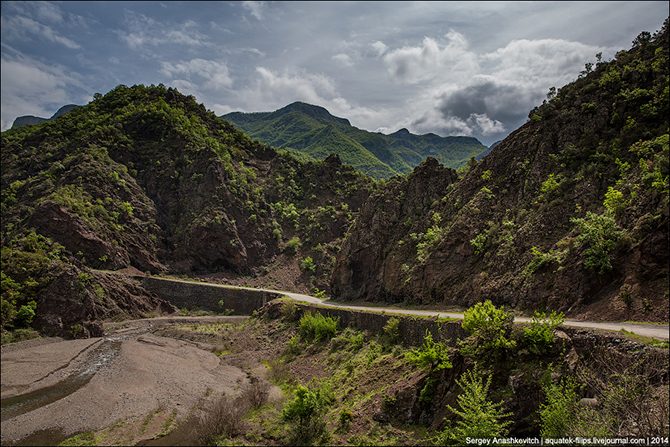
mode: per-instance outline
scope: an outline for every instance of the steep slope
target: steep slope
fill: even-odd
[[[80,106],[72,104],[61,107],[51,118],[44,118],[32,116],[30,115],[17,117],[13,123],[11,128],[14,129],[30,125],[39,124],[43,122],[55,119],[73,110]]]
[[[88,267],[110,269],[132,267],[145,271],[210,272],[222,270],[250,274],[282,252],[289,237],[300,237],[307,253],[318,243],[310,244],[311,238],[332,245],[327,250],[336,250],[336,240],[344,235],[354,214],[373,186],[372,180],[333,159],[323,162],[304,163],[250,139],[191,98],[161,86],[120,86],[103,96],[98,94],[93,102],[43,124],[7,131],[2,133],[2,224],[3,274],[5,249],[20,253],[35,253],[25,241],[37,238],[45,248],[38,250],[45,264],[39,269],[19,263],[16,269],[34,272],[28,275],[8,274],[7,280],[18,284],[15,295],[3,294],[3,307],[19,309],[40,292],[29,290],[39,271],[50,271],[49,265],[60,263],[86,272]],[[333,216],[319,228],[301,224],[303,218],[320,224],[323,213]],[[42,301],[37,302],[37,313],[55,307]],[[16,319],[3,316],[3,325]],[[46,290],[48,282],[36,288]]]
[[[586,67],[581,77],[529,114],[530,121],[501,142],[488,156],[457,180],[453,171],[439,167],[434,159],[420,165],[409,177],[392,181],[385,189],[374,194],[364,206],[338,254],[331,289],[339,298],[467,305],[487,298],[525,310],[547,307],[593,318],[665,320],[668,310],[668,42],[667,21],[662,31],[653,36],[642,33],[630,51],[620,51],[614,61]]]
[[[256,113],[233,112],[222,117],[236,125],[254,137],[271,145],[305,153],[318,159],[322,159],[332,153],[341,157],[344,162],[376,178],[387,178],[397,174],[407,173],[428,156],[433,156],[449,167],[458,167],[487,149],[477,139],[469,137],[441,137],[435,134],[415,135],[404,129],[390,135],[369,132],[352,126],[348,120],[331,115],[325,108],[304,103],[296,102],[274,112]]]

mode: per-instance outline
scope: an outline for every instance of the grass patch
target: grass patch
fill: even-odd
[[[67,438],[57,445],[60,446],[94,446],[98,445],[98,439],[94,432],[84,432]]]
[[[661,340],[651,337],[640,335],[632,332],[622,328],[619,332],[626,337],[635,341],[652,347],[666,349],[670,348],[670,342],[667,340]]]

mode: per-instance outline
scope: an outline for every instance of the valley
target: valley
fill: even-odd
[[[317,105],[297,100],[272,112],[244,113],[220,104],[212,111],[195,97],[190,83],[120,85],[80,106],[65,105],[50,119],[22,115],[1,136],[1,205],[2,445],[463,445],[468,439],[513,437],[539,439],[641,437],[667,441],[669,413],[670,211],[668,19],[655,34],[645,32],[607,61],[600,52],[571,83],[550,90],[521,126],[487,148],[469,132],[445,136],[402,129],[386,133],[367,131]],[[483,97],[472,101],[447,89],[438,93],[440,110],[490,106]],[[161,72],[184,75],[211,70],[212,65],[195,58],[189,63],[161,63]],[[504,124],[477,112],[461,122],[498,133]],[[227,68],[215,67],[229,97],[237,97]],[[402,48],[377,58],[391,64],[400,55],[420,54]],[[374,114],[332,101],[358,118]],[[258,84],[253,100],[266,97]]]

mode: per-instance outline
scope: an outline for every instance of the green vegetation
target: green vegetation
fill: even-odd
[[[316,265],[312,257],[311,256],[307,256],[300,261],[300,267],[302,271],[314,273],[316,270]]]
[[[444,232],[443,228],[440,226],[441,220],[441,215],[438,213],[433,213],[431,217],[433,225],[427,229],[425,233],[413,233],[409,235],[413,240],[417,241],[416,252],[416,260],[420,263],[424,263],[429,255],[431,250],[440,242],[443,236]]]
[[[457,168],[466,164],[469,159],[483,153],[487,148],[474,138],[466,137],[440,137],[434,134],[416,135],[403,131],[388,135],[373,133],[354,127],[345,119],[334,117],[326,110],[318,106],[297,102],[271,113],[245,113],[233,112],[222,117],[265,143],[318,159],[324,159],[331,154],[336,154],[347,164],[375,178],[387,178],[395,175],[408,173],[428,156],[433,156],[449,167]]]
[[[570,428],[574,421],[577,402],[577,396],[576,392],[577,386],[574,380],[568,378],[557,383],[548,382],[543,385],[543,390],[547,400],[540,405],[539,414],[541,422],[541,433],[543,437],[559,437],[568,436]]]
[[[584,265],[586,268],[594,270],[600,273],[606,272],[612,269],[611,256],[620,241],[624,235],[624,231],[617,225],[613,217],[609,214],[596,214],[588,211],[585,218],[574,218],[570,221],[575,225],[578,235],[576,240],[579,247],[583,248]]]
[[[62,447],[79,446],[94,446],[99,445],[99,441],[97,436],[92,432],[85,432],[69,437],[58,444],[58,446]]]
[[[309,388],[303,385],[298,385],[295,390],[293,399],[287,402],[282,411],[282,418],[286,421],[292,423],[291,434],[290,438],[292,445],[307,445],[320,444],[328,439],[327,427],[323,418],[325,412],[328,406],[332,404],[333,400],[332,392],[325,386]]]
[[[299,322],[299,332],[302,338],[306,341],[320,342],[329,340],[335,336],[337,332],[338,323],[338,319],[326,316],[318,312],[307,311],[301,318]]]
[[[527,346],[530,352],[540,355],[545,353],[554,344],[554,330],[564,322],[564,314],[553,311],[549,313],[535,311],[531,321],[528,326],[524,328],[523,335],[524,344]]]
[[[492,359],[502,354],[506,351],[516,347],[516,341],[511,338],[511,332],[514,318],[512,313],[501,308],[497,308],[489,299],[476,304],[465,311],[461,327],[471,335],[461,343],[461,352],[465,355],[483,360]]]
[[[488,397],[491,380],[490,374],[486,376],[475,370],[467,370],[456,382],[462,390],[457,399],[458,410],[448,405],[448,409],[459,419],[453,427],[449,426],[437,437],[437,443],[443,445],[449,443],[464,444],[467,438],[482,438],[503,437],[507,435],[511,421],[504,420],[512,414],[503,411],[501,402],[492,402]]]
[[[434,371],[451,368],[452,364],[450,360],[449,349],[444,343],[434,341],[431,333],[427,331],[424,337],[422,346],[409,351],[405,355],[406,359],[413,364],[421,368],[427,368]]]

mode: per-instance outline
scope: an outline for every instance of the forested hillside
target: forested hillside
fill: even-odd
[[[343,162],[371,176],[378,178],[387,178],[394,175],[407,173],[429,156],[434,157],[447,166],[457,168],[488,149],[473,137],[453,136],[441,137],[435,134],[415,135],[404,128],[390,135],[370,132],[352,126],[348,120],[333,116],[324,108],[300,102],[296,102],[274,112],[248,113],[235,112],[222,116],[254,137],[273,146],[287,149],[319,159],[324,159],[330,154],[337,154]]]
[[[101,318],[119,299],[98,275],[87,268],[112,269],[131,267],[150,272],[207,272],[225,270],[249,275],[284,251],[295,257],[303,245],[308,253],[319,244],[318,259],[332,259],[336,245],[328,246],[343,235],[374,182],[332,157],[324,162],[303,162],[252,140],[190,98],[164,86],[120,86],[105,95],[54,120],[2,133],[2,327],[28,326],[37,313],[36,323],[62,332],[71,322]],[[126,303],[131,312],[147,311],[149,306]],[[67,287],[60,297],[52,292],[60,287]],[[67,301],[68,306],[54,304],[57,300]],[[78,311],[66,312],[69,305]]]

